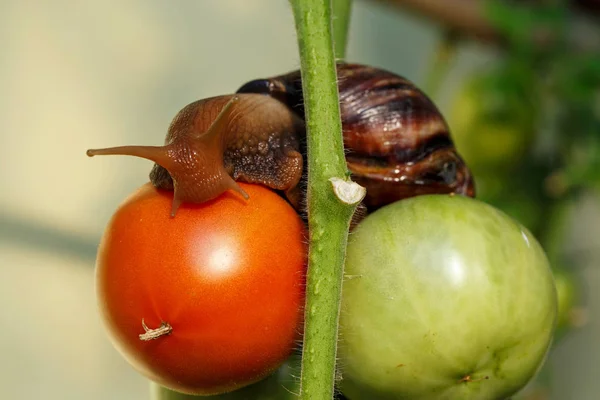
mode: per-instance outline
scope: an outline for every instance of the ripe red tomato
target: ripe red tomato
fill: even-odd
[[[230,391],[260,380],[276,369],[290,354],[298,338],[301,325],[306,261],[305,227],[293,208],[275,193],[261,186],[241,183],[242,188],[251,196],[248,202],[228,192],[215,200],[201,205],[185,205],[179,209],[175,218],[170,218],[172,192],[159,191],[148,183],[130,196],[117,210],[105,231],[98,253],[96,276],[97,294],[103,320],[113,344],[136,369],[154,381],[171,389],[190,394],[215,394]],[[142,341],[138,335],[145,333],[142,320],[150,330],[169,324],[173,331],[154,340]]]

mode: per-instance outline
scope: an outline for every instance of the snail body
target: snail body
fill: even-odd
[[[171,215],[174,216],[181,202],[201,203],[215,198],[225,191],[233,190],[248,198],[235,181],[258,183],[283,192],[295,207],[300,207],[302,196],[299,185],[304,176],[305,133],[303,100],[300,72],[296,71],[285,75],[251,81],[241,87],[236,94],[215,97],[194,102],[183,108],[170,125],[164,147],[128,146],[88,151],[88,155],[115,154],[133,155],[149,159],[156,163],[150,174],[150,180],[158,188],[175,191]],[[354,180],[368,189],[364,204],[371,210],[400,199],[426,193],[454,193],[474,196],[473,181],[469,170],[454,148],[447,124],[431,100],[406,79],[381,69],[355,64],[337,64],[340,105],[347,164]]]

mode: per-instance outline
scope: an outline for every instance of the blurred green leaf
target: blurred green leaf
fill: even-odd
[[[514,52],[518,52],[522,55],[534,55],[541,52],[552,51],[552,46],[540,46],[540,43],[550,44],[563,42],[565,36],[568,11],[565,2],[560,1],[554,2],[546,2],[542,4],[534,2],[526,4],[518,1],[496,0],[485,0],[484,8],[489,21],[495,26],[508,41]]]

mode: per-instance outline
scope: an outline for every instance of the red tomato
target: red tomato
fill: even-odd
[[[293,208],[275,193],[261,186],[241,183],[242,188],[251,196],[248,202],[229,192],[203,205],[185,205],[179,209],[175,218],[169,217],[173,192],[159,191],[148,183],[130,196],[117,210],[104,233],[98,253],[96,274],[97,294],[103,320],[114,345],[136,369],[154,381],[171,389],[190,394],[215,394],[230,391],[260,380],[276,369],[291,353],[301,328],[306,260],[305,227]],[[141,340],[139,335],[145,333],[142,321],[152,330],[166,323],[173,329],[170,333],[148,341]]]

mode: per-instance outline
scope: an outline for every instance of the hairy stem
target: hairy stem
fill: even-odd
[[[335,54],[336,59],[341,60],[345,58],[348,39],[348,33],[349,29],[352,4],[352,0],[332,0],[333,28],[333,38]]]
[[[301,379],[301,399],[329,400],[333,397],[338,324],[344,261],[349,223],[356,206],[344,203],[337,198],[332,188],[331,178],[346,178],[347,170],[344,154],[332,33],[332,9],[330,0],[291,0],[297,32],[301,64],[301,70],[306,116],[308,156],[308,190],[307,194],[310,240],[303,355]]]

